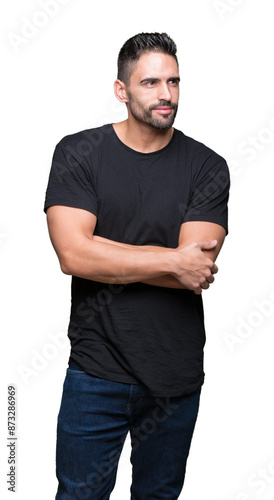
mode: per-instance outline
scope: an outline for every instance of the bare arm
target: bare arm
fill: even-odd
[[[215,223],[200,221],[191,221],[182,224],[179,237],[179,246],[183,247],[191,242],[195,242],[203,240],[217,240],[217,243],[215,247],[210,249],[204,249],[203,252],[211,259],[215,262],[224,242],[226,234],[226,230],[220,225]]]
[[[215,262],[223,244],[226,234],[225,229],[220,225],[213,223],[201,221],[195,221],[191,222],[187,222],[182,224],[179,236],[178,249],[182,248],[188,245],[192,245],[194,251],[198,242],[206,240],[211,241],[216,239],[216,245],[209,249],[203,249],[203,253],[209,257],[214,262]],[[175,288],[188,288],[182,285],[173,275],[165,275],[158,278],[154,278],[146,281],[147,284]],[[195,292],[196,293],[201,293],[203,289],[207,289],[214,280],[213,276],[207,278]],[[216,265],[211,268],[212,275],[217,273],[218,269]]]
[[[147,279],[142,282],[151,285],[164,287],[184,289],[188,288],[184,285],[173,276],[166,274],[160,277],[156,278]],[[145,251],[150,250],[156,252],[161,251],[169,251],[170,249],[168,248],[149,245],[137,246],[127,244],[118,242],[100,237],[101,236],[94,235],[93,237],[94,241],[99,241],[125,248],[131,249],[135,249],[139,251]]]
[[[179,237],[178,248],[183,248],[190,243],[195,251],[196,242],[207,240],[211,241],[216,240],[216,245],[209,250],[204,249],[203,251],[214,263],[224,242],[226,233],[225,229],[220,225],[213,223],[201,221],[195,221],[182,224]],[[187,287],[178,280],[174,275],[167,274],[159,277],[144,280],[143,282],[151,285],[164,287],[186,289]],[[98,236],[92,237],[97,241],[102,241],[120,246],[126,248],[134,248],[140,251],[148,250],[159,251],[168,251],[168,248],[149,246],[134,246],[105,239]],[[210,283],[213,283],[214,279],[209,277],[203,284],[201,288],[205,289],[209,287]],[[212,270],[215,275],[218,269],[216,265]]]
[[[166,258],[162,258],[164,252],[161,252],[156,260],[154,251],[139,252],[137,249],[131,249],[106,243],[102,240],[98,241],[93,240],[93,233],[96,223],[96,217],[91,213],[84,210],[62,206],[52,206],[47,211],[47,218],[50,237],[54,248],[58,256],[62,271],[66,274],[72,275],[105,283],[128,283],[140,281],[149,277],[156,277],[164,274],[167,267]]]
[[[204,255],[202,249],[212,249],[217,243],[207,241],[198,243],[193,250],[192,244],[178,249],[157,249],[153,247],[141,251],[133,246],[132,248],[107,243],[93,239],[93,234],[96,223],[96,217],[89,212],[84,210],[56,205],[49,208],[47,212],[47,218],[50,236],[53,245],[58,256],[62,271],[67,274],[105,283],[124,283],[143,282],[166,275],[172,275],[185,287],[199,293],[200,285],[206,278],[210,280],[212,276],[211,269],[213,265],[213,261]]]

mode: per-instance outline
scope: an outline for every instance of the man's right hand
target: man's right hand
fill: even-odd
[[[174,277],[188,289],[193,291],[196,294],[201,294],[203,289],[207,289],[214,280],[214,276],[212,276],[218,272],[218,267],[211,259],[207,257],[203,251],[215,249],[217,243],[217,239],[212,241],[192,242],[185,246],[181,247],[179,246],[174,253],[175,259],[175,271],[172,273]]]

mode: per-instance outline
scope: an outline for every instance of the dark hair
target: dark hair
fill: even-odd
[[[174,42],[166,33],[140,33],[126,41],[119,53],[118,60],[118,79],[122,81],[127,85],[129,85],[131,74],[134,66],[137,62],[142,54],[149,52],[159,52],[173,56],[178,64],[178,61],[176,56],[177,50],[176,44]]]

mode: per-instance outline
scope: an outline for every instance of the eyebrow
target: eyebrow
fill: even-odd
[[[158,82],[162,81],[158,78],[152,77],[148,78],[146,78],[140,81],[140,83],[146,83],[152,81]],[[180,77],[176,76],[175,78],[174,76],[167,79],[170,80],[174,80],[178,82],[180,82]]]

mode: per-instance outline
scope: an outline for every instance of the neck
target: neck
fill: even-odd
[[[147,153],[153,152],[164,148],[171,140],[174,130],[173,128],[162,130],[156,129],[144,123],[133,121],[129,119],[113,125],[115,131],[118,137],[124,144],[138,152]]]

